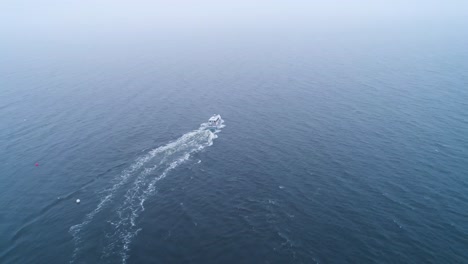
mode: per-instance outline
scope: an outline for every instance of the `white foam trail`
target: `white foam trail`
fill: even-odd
[[[104,191],[105,195],[94,210],[86,215],[82,223],[75,225],[69,229],[75,243],[75,247],[72,258],[70,262],[74,262],[78,256],[82,245],[82,234],[86,226],[93,221],[94,217],[114,199],[118,199],[122,197],[115,197],[121,188],[131,179],[137,177],[131,186],[123,196],[124,201],[118,208],[116,212],[118,220],[114,223],[110,222],[112,225],[113,233],[106,236],[111,240],[104,249],[103,257],[117,253],[114,249],[116,246],[124,264],[128,258],[129,246],[133,238],[140,230],[136,225],[135,221],[144,209],[144,203],[147,198],[154,193],[156,184],[160,180],[166,177],[169,172],[181,164],[189,159],[191,154],[212,145],[218,131],[214,133],[203,128],[207,125],[203,123],[199,129],[187,133],[178,139],[168,144],[149,151],[146,155],[137,159],[131,166],[114,179],[116,183],[111,187]],[[153,178],[147,176],[155,172],[159,167],[165,168],[159,175]],[[161,159],[159,163],[150,167],[144,168],[148,163],[155,159]]]
[[[144,209],[144,203],[155,191],[156,183],[167,176],[168,173],[189,159],[192,153],[198,152],[208,146],[212,145],[214,140],[217,136],[213,133],[207,130],[198,130],[183,136],[177,145],[173,150],[170,157],[167,158],[173,161],[158,175],[145,181],[144,177],[140,177],[128,191],[125,200],[117,210],[119,220],[113,224],[113,229],[112,234],[108,235],[109,241],[103,253],[104,258],[117,253],[121,256],[122,263],[125,263],[128,258],[129,247],[132,240],[138,233],[141,229],[136,225],[136,220]]]
[[[115,179],[116,183],[110,188],[104,191],[104,193],[107,193],[100,201],[96,208],[91,212],[86,215],[83,222],[79,224],[70,227],[69,232],[72,234],[75,245],[75,248],[72,257],[72,263],[80,248],[79,245],[81,242],[81,238],[80,234],[81,230],[93,220],[94,216],[100,212],[112,199],[114,196],[116,191],[128,181],[133,175],[133,173],[140,169],[144,164],[150,160],[157,154],[163,151],[164,147],[160,147],[155,149],[151,151],[146,155],[137,159],[130,167],[130,168],[125,170]]]

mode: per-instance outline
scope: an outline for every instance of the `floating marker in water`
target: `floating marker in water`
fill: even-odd
[[[38,167],[40,165],[37,163],[35,163],[35,166]]]
[[[77,199],[76,202],[78,205],[80,203],[80,199]]]

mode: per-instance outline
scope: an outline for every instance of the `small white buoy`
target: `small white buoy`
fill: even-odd
[[[78,205],[80,203],[80,199],[77,199],[76,202]]]

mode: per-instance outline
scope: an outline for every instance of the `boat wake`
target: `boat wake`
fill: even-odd
[[[171,171],[190,159],[191,155],[213,144],[219,130],[213,132],[204,128],[208,125],[204,123],[198,129],[185,134],[176,140],[163,146],[151,150],[141,157],[137,158],[133,164],[114,179],[113,185],[102,192],[102,197],[94,210],[88,213],[82,222],[73,226],[69,230],[75,245],[73,254],[70,263],[85,262],[87,257],[83,252],[85,248],[90,248],[85,242],[99,240],[102,247],[101,257],[103,261],[114,259],[118,256],[122,263],[126,263],[129,256],[130,245],[133,239],[141,229],[138,225],[136,220],[145,209],[144,202],[155,193],[157,182],[166,177]]]

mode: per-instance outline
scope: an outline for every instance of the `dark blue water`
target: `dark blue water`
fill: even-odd
[[[315,28],[184,32],[154,32],[102,35],[20,37],[2,42],[2,58],[0,65],[0,263],[410,263],[468,263],[468,35],[458,27],[389,26],[320,30]],[[222,114],[226,126],[214,133],[199,128],[214,113]]]

